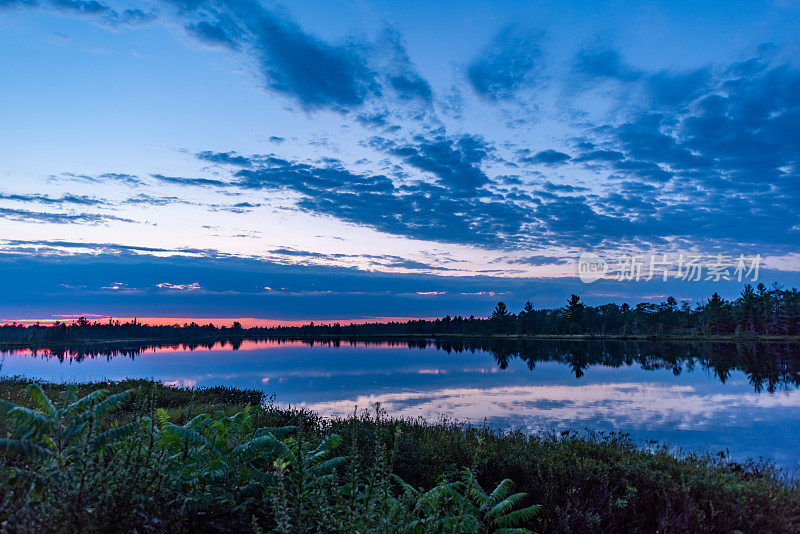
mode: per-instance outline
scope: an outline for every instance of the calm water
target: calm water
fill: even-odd
[[[733,458],[767,457],[788,468],[797,469],[800,440],[800,344],[716,344],[605,342],[469,342],[434,344],[429,342],[329,343],[294,341],[263,341],[232,345],[113,348],[78,354],[65,350],[0,352],[0,374],[34,377],[52,381],[79,381],[127,378],[153,378],[168,384],[192,387],[222,385],[261,389],[275,396],[280,405],[303,405],[326,416],[345,415],[379,402],[392,415],[434,420],[443,416],[469,422],[485,422],[503,428],[520,428],[530,432],[564,428],[626,431],[641,442],[654,439],[687,449],[711,452],[728,449]]]

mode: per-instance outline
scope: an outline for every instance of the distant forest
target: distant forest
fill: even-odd
[[[482,337],[497,336],[554,336],[577,335],[634,337],[683,336],[733,336],[748,337],[771,336],[800,336],[800,292],[796,289],[786,290],[775,284],[769,288],[762,283],[754,288],[748,283],[735,300],[727,300],[714,293],[711,298],[692,307],[689,302],[678,303],[672,296],[658,303],[586,305],[578,295],[571,295],[563,307],[551,309],[537,309],[532,302],[527,302],[521,311],[515,313],[502,302],[497,303],[488,318],[449,316],[433,320],[413,320],[402,322],[347,324],[309,324],[301,326],[288,326],[244,328],[237,322],[231,327],[195,324],[153,326],[134,321],[123,323],[119,321],[92,322],[83,317],[70,324],[57,322],[50,326],[13,324],[0,326],[0,343],[36,344],[120,340],[191,340],[204,339],[222,341],[284,337],[430,336],[453,335]]]

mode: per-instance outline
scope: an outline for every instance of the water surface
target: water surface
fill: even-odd
[[[734,459],[766,457],[791,470],[798,466],[800,383],[800,344],[677,343],[540,341],[380,342],[322,342],[274,340],[199,346],[110,346],[85,349],[15,350],[0,351],[0,373],[62,382],[148,377],[173,385],[195,387],[221,385],[260,389],[275,396],[279,405],[302,405],[327,416],[346,415],[377,403],[391,415],[435,420],[441,417],[533,432],[569,428],[628,432],[641,443],[653,439],[689,450],[708,452],[727,450]]]

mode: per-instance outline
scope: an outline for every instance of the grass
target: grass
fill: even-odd
[[[0,460],[3,482],[0,498],[0,531],[98,531],[128,529],[143,531],[346,531],[395,532],[493,531],[502,528],[477,504],[469,504],[480,488],[499,488],[513,480],[513,491],[526,494],[513,501],[520,511],[538,505],[518,526],[539,532],[623,531],[628,532],[796,532],[800,527],[800,487],[772,465],[752,462],[734,463],[721,456],[677,454],[663,446],[640,447],[624,434],[569,432],[529,436],[443,422],[436,423],[388,418],[379,408],[343,419],[325,420],[305,410],[279,408],[260,392],[229,388],[179,389],[144,380],[74,385],[75,399],[103,387],[110,394],[131,390],[98,424],[93,444],[102,431],[136,427],[130,424],[149,416],[159,428],[157,446],[142,447],[148,434],[133,434],[116,446],[89,456],[75,448],[68,469],[7,450]],[[265,427],[276,440],[268,463],[231,455],[236,441],[252,440]],[[0,398],[31,408],[39,403],[25,379],[0,380]],[[295,477],[302,470],[279,451],[293,449],[296,462],[323,445],[329,447],[319,457],[320,464],[332,463],[308,479]],[[190,452],[196,430],[218,442],[224,431],[226,447]],[[19,437],[20,430],[9,416],[0,418],[0,437]],[[44,394],[57,399],[67,386],[43,383]],[[42,431],[27,430],[35,442]],[[204,424],[195,423],[200,414],[207,414]],[[238,423],[244,430],[232,437]]]

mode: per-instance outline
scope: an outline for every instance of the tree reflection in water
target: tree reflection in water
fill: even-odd
[[[275,346],[287,343],[338,347],[343,345],[402,346],[420,349],[432,347],[450,354],[486,352],[492,355],[500,369],[506,369],[512,360],[520,359],[534,372],[537,362],[557,362],[568,366],[576,378],[580,379],[591,366],[600,365],[613,368],[636,365],[646,370],[669,369],[676,375],[699,367],[711,371],[720,382],[725,383],[734,371],[745,372],[755,392],[790,390],[800,385],[800,343],[780,342],[678,342],[598,340],[550,340],[437,338],[433,339],[368,339],[316,338],[296,339],[278,338],[255,342],[238,340],[218,342],[184,343],[97,343],[82,346],[68,345],[3,349],[8,353],[79,362],[88,358],[127,358],[134,359],[140,354],[152,351],[239,350],[243,343],[258,343],[261,347]]]

